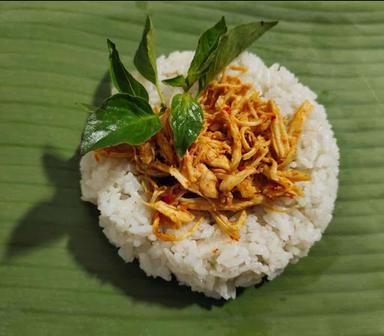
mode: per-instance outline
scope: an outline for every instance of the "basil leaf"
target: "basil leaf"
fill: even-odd
[[[109,52],[110,68],[110,74],[113,82],[118,91],[123,93],[127,93],[133,96],[140,97],[148,101],[149,97],[147,92],[143,85],[134,78],[126,69],[120,59],[119,54],[114,43],[111,40],[107,39],[108,48]]]
[[[166,79],[162,81],[163,83],[173,87],[182,87],[187,92],[186,79],[183,75],[178,75],[178,76],[168,79]]]
[[[136,145],[144,142],[160,130],[162,127],[159,117],[153,112],[147,101],[139,97],[135,97],[128,94],[119,93],[107,99],[97,111],[89,115],[85,127],[81,144],[81,152],[84,154],[92,150],[125,143]]]
[[[267,31],[277,24],[277,21],[269,22],[262,22],[255,22],[237,26],[230,30],[225,34],[222,37],[211,61],[204,75],[199,78],[199,85],[200,91],[235,58],[241,53],[257,39]]]
[[[157,71],[156,58],[154,46],[153,27],[152,22],[149,16],[147,16],[141,41],[139,46],[134,57],[134,63],[139,72],[147,79],[157,86],[158,81],[157,76]]]
[[[154,45],[153,27],[152,22],[149,16],[147,16],[141,41],[137,50],[134,57],[134,63],[139,72],[148,80],[152,82],[156,87],[161,103],[163,110],[165,107],[164,98],[159,86],[157,74],[157,70],[156,57]]]
[[[172,100],[170,117],[169,120],[171,128],[173,132],[176,153],[179,157],[183,156],[188,148],[195,140],[197,138],[203,127],[204,118],[202,109],[198,102],[188,93],[184,93],[175,95]]]
[[[218,47],[221,36],[227,32],[227,28],[224,17],[222,17],[219,22],[209,29],[203,33],[199,39],[195,54],[188,71],[187,84],[189,89],[199,78],[209,65],[211,60],[213,56],[213,53],[216,49]]]

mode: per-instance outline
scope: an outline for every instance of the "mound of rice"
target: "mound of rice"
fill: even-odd
[[[169,242],[158,240],[152,232],[151,219],[151,211],[141,202],[143,191],[137,178],[132,174],[130,164],[124,159],[103,159],[99,162],[95,161],[93,153],[89,153],[82,158],[80,165],[82,177],[81,181],[82,199],[96,204],[100,212],[100,224],[106,236],[118,249],[118,253],[127,263],[137,258],[141,267],[148,276],[159,277],[170,281],[173,274],[181,284],[189,285],[193,291],[203,292],[207,296],[227,299],[236,297],[236,286],[244,287],[256,284],[265,277],[270,280],[280,274],[288,264],[306,255],[313,244],[319,240],[331,219],[338,185],[338,170],[339,152],[324,107],[315,102],[316,94],[298,82],[294,75],[276,63],[269,68],[254,54],[244,52],[231,64],[247,66],[248,72],[240,76],[243,82],[253,83],[255,89],[266,99],[272,98],[280,108],[283,115],[290,117],[306,98],[314,104],[314,109],[306,121],[297,149],[297,159],[290,165],[307,171],[311,176],[311,182],[301,182],[306,195],[298,200],[300,206],[286,213],[271,211],[258,206],[249,214],[246,224],[242,227],[240,242],[232,241],[215,225],[211,225],[208,218],[193,236],[178,242]],[[186,73],[193,56],[192,52],[172,52],[168,57],[162,56],[157,61],[160,80]],[[159,99],[154,87],[142,78],[138,76],[149,92],[151,104],[159,104]],[[166,99],[169,103],[173,95],[182,90],[165,86],[161,86]]]

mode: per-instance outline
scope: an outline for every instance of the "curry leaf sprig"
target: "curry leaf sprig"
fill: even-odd
[[[257,22],[241,25],[228,30],[224,16],[216,24],[201,35],[193,58],[186,75],[179,75],[173,78],[163,80],[162,83],[175,87],[181,87],[185,93],[175,95],[172,99],[169,123],[173,133],[173,138],[176,152],[179,157],[183,156],[188,148],[196,139],[203,128],[204,118],[203,111],[197,100],[189,92],[194,84],[198,83],[198,94],[202,91],[228,64],[264,33],[278,23],[276,22]],[[107,42],[109,53],[110,73],[112,81],[118,93],[107,99],[97,110],[90,113],[87,119],[81,143],[81,152],[84,154],[90,151],[121,144],[130,144],[135,145],[142,144],[159,131],[163,127],[158,114],[154,112],[149,103],[149,96],[147,90],[124,66],[114,43],[108,39]],[[134,57],[134,65],[142,76],[155,85],[161,104],[161,112],[167,108],[159,83],[156,59],[153,26],[151,19],[147,17],[139,46]]]

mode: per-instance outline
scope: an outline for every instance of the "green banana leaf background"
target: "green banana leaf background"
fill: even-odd
[[[1,2],[0,10],[0,335],[222,335],[384,335],[384,25],[384,2],[56,2]],[[79,200],[78,147],[86,115],[78,104],[83,103],[98,105],[110,92],[106,37],[116,42],[124,61],[132,67],[132,57],[140,39],[146,12],[151,12],[156,31],[157,55],[166,54],[174,50],[194,49],[200,34],[224,15],[231,26],[259,19],[279,20],[279,24],[255,43],[250,50],[261,56],[268,65],[278,62],[297,74],[300,80],[318,93],[320,102],[325,105],[341,150],[340,186],[333,220],[321,241],[314,246],[308,257],[291,266],[277,279],[258,287],[239,291],[237,299],[228,302],[209,299],[175,283],[146,277],[136,264],[125,264],[103,235],[98,225],[97,209]]]

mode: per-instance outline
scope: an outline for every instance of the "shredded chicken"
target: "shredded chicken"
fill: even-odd
[[[216,225],[232,239],[239,240],[240,230],[247,218],[247,210],[258,205],[262,205],[270,209],[274,207],[272,203],[282,197],[296,198],[303,195],[303,190],[296,182],[307,181],[311,178],[303,172],[289,166],[296,156],[296,147],[305,121],[314,106],[305,100],[289,121],[283,117],[274,100],[262,100],[259,93],[253,90],[251,84],[243,83],[238,76],[230,76],[224,72],[219,80],[212,81],[197,99],[204,110],[204,129],[182,158],[178,158],[175,153],[172,134],[168,121],[170,110],[161,115],[162,130],[145,143],[139,146],[121,145],[95,151],[95,156],[98,161],[102,156],[122,158],[127,158],[134,166],[141,180],[149,201],[145,203],[154,210],[153,219],[153,232],[159,239],[171,241],[184,239],[195,232],[204,219],[204,213],[210,215]],[[231,70],[243,73],[247,71],[245,67],[231,66]]]

